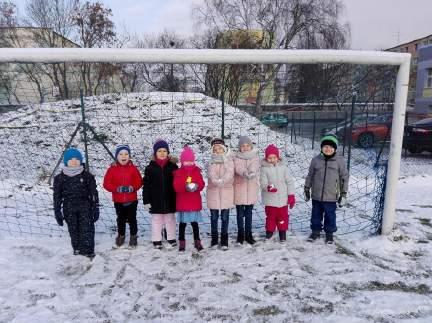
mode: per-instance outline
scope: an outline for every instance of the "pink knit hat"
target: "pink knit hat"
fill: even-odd
[[[279,150],[275,145],[271,144],[265,149],[265,159],[267,159],[269,155],[276,155],[278,159],[280,159]]]
[[[183,163],[187,161],[194,162],[195,160],[195,155],[193,151],[190,147],[187,146],[186,145],[181,153],[180,158],[180,162]]]

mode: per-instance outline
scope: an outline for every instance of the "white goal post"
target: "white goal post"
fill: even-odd
[[[374,51],[328,50],[254,50],[238,49],[234,50],[226,49],[118,49],[93,48],[0,48],[0,63],[61,63],[65,62],[76,63],[84,62],[89,63],[103,62],[110,63],[156,63],[179,64],[300,64],[337,63],[371,65],[387,65],[398,66],[395,97],[387,178],[382,229],[382,234],[388,234],[392,231],[395,219],[397,185],[400,169],[409,77],[411,56],[407,53],[397,53]]]

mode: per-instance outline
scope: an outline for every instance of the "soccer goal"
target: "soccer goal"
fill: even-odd
[[[65,230],[57,226],[53,217],[51,179],[61,169],[63,151],[70,145],[84,151],[86,166],[96,177],[101,199],[101,217],[96,228],[98,232],[112,233],[115,229],[115,212],[108,193],[103,190],[101,184],[105,171],[112,161],[115,144],[126,143],[131,146],[133,160],[142,172],[152,156],[152,143],[160,137],[169,142],[172,155],[178,156],[185,143],[195,150],[199,164],[204,170],[210,155],[210,142],[213,137],[222,137],[232,150],[237,150],[239,136],[249,135],[262,158],[266,146],[272,142],[281,149],[282,156],[295,178],[298,204],[290,213],[290,229],[296,232],[308,232],[311,205],[303,200],[303,184],[311,158],[319,152],[319,138],[327,132],[335,132],[339,137],[338,153],[346,156],[351,177],[347,207],[337,210],[338,235],[356,232],[390,233],[394,225],[398,176],[400,169],[411,55],[406,53],[336,50],[231,50],[142,49],[2,48],[0,52],[0,179],[0,234],[62,235]],[[336,73],[336,98],[324,100],[308,97],[300,102],[291,101],[290,87],[301,70],[293,67],[315,65],[327,73],[333,73],[336,67],[344,66],[357,67],[350,70],[352,77]],[[364,66],[389,67],[374,73],[372,78],[382,77],[386,86],[380,91],[392,97],[386,102],[372,102],[358,99],[361,91],[370,92],[371,80],[360,75]],[[354,130],[388,116],[387,129],[381,138],[369,131],[357,137]],[[149,212],[139,203],[138,219],[141,234],[148,235],[150,220]],[[254,206],[254,227],[263,228],[265,217],[262,204]],[[230,230],[236,230],[234,209],[231,218]],[[389,70],[395,77],[386,78]]]

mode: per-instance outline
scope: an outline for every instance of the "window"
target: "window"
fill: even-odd
[[[432,88],[432,68],[429,68],[427,71],[427,78],[426,87],[428,88]]]
[[[416,42],[415,47],[415,51],[419,50],[418,49],[418,44]]]

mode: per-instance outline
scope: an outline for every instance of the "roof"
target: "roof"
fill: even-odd
[[[75,42],[67,38],[55,31],[51,28],[41,27],[23,26],[12,27],[8,26],[0,26],[0,30],[3,29],[21,29],[36,30],[40,29],[41,30],[49,30],[55,34],[59,37],[75,45],[75,46],[80,48],[81,46]]]
[[[432,37],[432,34],[430,34],[424,37],[419,38],[405,43],[395,46],[391,48],[386,49],[386,51],[393,50],[391,49],[396,49],[410,44],[413,43],[418,42],[422,40],[426,39],[430,37]]]

